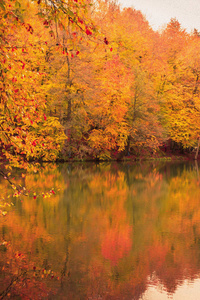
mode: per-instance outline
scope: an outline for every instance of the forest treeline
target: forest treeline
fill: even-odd
[[[155,33],[140,11],[130,8],[122,8],[113,1],[96,0],[92,1],[80,0],[65,1],[47,0],[30,1],[24,0],[3,0],[0,4],[0,96],[0,139],[2,156],[18,167],[25,161],[42,159],[46,161],[60,159],[101,159],[120,158],[127,155],[141,155],[141,153],[155,152],[170,140],[184,149],[197,146],[200,133],[199,121],[200,117],[200,33],[195,29],[189,34],[176,19],[172,19],[161,31]]]

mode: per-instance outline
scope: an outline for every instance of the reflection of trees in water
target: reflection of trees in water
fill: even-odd
[[[4,250],[0,247],[1,255],[0,262],[1,266],[0,273],[0,293],[2,298],[6,297],[7,295],[25,298],[27,297],[34,298],[46,297],[51,294],[51,287],[47,285],[50,280],[50,285],[54,284],[56,273],[52,269],[52,265],[47,267],[48,255],[43,255],[47,248],[45,248],[51,239],[50,233],[51,229],[49,225],[49,215],[55,212],[56,203],[59,198],[58,194],[51,198],[49,192],[53,187],[57,191],[62,183],[59,173],[54,165],[47,165],[38,173],[30,173],[22,176],[21,172],[16,173],[13,180],[16,186],[26,187],[26,194],[30,191],[34,191],[37,197],[29,196],[19,193],[18,197],[11,197],[16,192],[10,187],[8,180],[4,181],[4,188],[12,201],[15,205],[9,212],[5,218],[0,218],[0,244],[4,246]]]
[[[13,260],[13,253],[19,252],[28,257],[27,264],[32,273],[35,266],[44,276],[40,278],[48,286],[48,282],[42,271],[48,268],[51,272],[51,286],[56,292],[56,297],[66,296],[71,299],[102,297],[104,299],[139,299],[148,286],[149,276],[154,275],[153,284],[159,281],[165,287],[168,292],[173,293],[185,278],[194,278],[198,275],[200,267],[199,257],[200,253],[199,243],[200,239],[200,192],[197,179],[197,172],[192,164],[177,164],[164,166],[160,163],[144,163],[136,165],[117,163],[110,164],[104,163],[90,164],[64,164],[54,168],[48,167],[42,173],[26,176],[26,187],[34,186],[39,194],[40,189],[48,190],[54,186],[62,190],[51,198],[29,198],[17,199],[15,210],[9,213],[6,220],[1,220],[1,239],[11,243],[12,249],[5,245],[4,255],[0,258],[1,266],[5,266],[5,261]],[[7,265],[7,286],[12,282],[14,270]],[[19,259],[15,265],[21,267]],[[43,264],[46,260],[48,267]]]
[[[197,175],[197,179],[199,182],[199,169],[197,160],[195,160],[195,167]]]
[[[194,224],[198,229],[198,237],[200,233],[199,228],[199,210],[200,192],[197,182],[196,173],[194,167],[182,166],[176,165],[176,169],[177,176],[169,176],[166,173],[162,174],[161,186],[156,185],[156,190],[153,190],[151,186],[146,185],[143,190],[135,189],[141,193],[131,200],[135,204],[135,208],[141,207],[141,210],[137,209],[134,225],[146,241],[145,243],[148,253],[143,254],[149,256],[150,273],[156,272],[157,276],[168,292],[173,293],[181,282],[186,278],[194,278],[195,275],[198,276],[200,266],[198,260],[199,254],[199,247],[195,244]],[[148,188],[149,192],[149,197],[145,191]],[[141,225],[140,223],[141,218],[143,220]],[[163,188],[163,194],[161,192]]]

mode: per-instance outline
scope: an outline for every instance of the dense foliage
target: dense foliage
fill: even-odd
[[[96,158],[97,159],[118,158],[128,154],[140,155],[142,151],[155,151],[169,139],[183,148],[196,147],[199,136],[200,98],[199,90],[200,70],[199,66],[200,56],[200,42],[198,30],[188,34],[174,18],[161,32],[154,32],[141,12],[128,8],[122,9],[111,1],[54,1],[3,0],[0,4],[0,92],[1,96],[0,107],[0,138],[2,155],[17,167],[31,160],[43,160]]]

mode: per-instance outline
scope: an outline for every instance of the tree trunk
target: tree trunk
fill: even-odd
[[[125,152],[124,150],[125,156],[129,156],[130,155],[129,150],[130,152],[130,143],[131,137],[129,134],[127,141],[127,145],[125,147]]]
[[[199,147],[200,139],[198,137],[198,143],[196,152],[195,156],[195,160],[197,160],[198,155],[199,151]]]

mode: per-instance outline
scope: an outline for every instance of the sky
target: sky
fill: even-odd
[[[200,32],[200,0],[118,0],[118,3],[123,7],[132,7],[138,10],[140,10],[149,22],[150,26],[155,30],[159,30],[169,22],[171,18],[176,18],[184,29],[189,33],[195,28]]]

